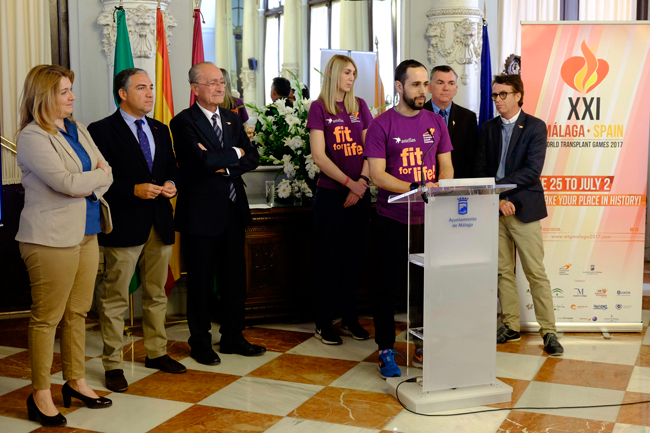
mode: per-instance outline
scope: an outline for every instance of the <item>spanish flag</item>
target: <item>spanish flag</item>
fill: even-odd
[[[156,94],[154,112],[154,119],[159,121],[168,126],[174,115],[172,87],[166,37],[164,23],[160,7],[157,8],[157,23],[156,27],[157,41],[157,47],[155,73],[156,80],[155,84]],[[168,297],[175,283],[180,277],[181,272],[180,251],[180,236],[177,231],[174,245],[172,247],[172,254],[168,270],[168,276],[165,288]],[[172,205],[175,211],[176,197],[171,200]]]

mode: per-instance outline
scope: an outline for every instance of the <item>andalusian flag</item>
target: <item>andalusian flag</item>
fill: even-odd
[[[114,78],[120,72],[126,69],[133,68],[134,66],[128,30],[126,24],[125,9],[121,6],[116,7],[117,13],[117,24],[116,39],[114,63]],[[116,107],[119,107],[119,99],[115,96],[115,101]]]
[[[159,121],[168,126],[174,115],[172,87],[166,37],[164,23],[160,7],[157,10],[157,43],[155,83],[156,94],[154,112],[154,119]],[[180,259],[181,255],[180,246],[180,235],[176,231],[175,238],[175,242],[172,248],[172,255],[169,266],[167,281],[165,285],[165,289],[168,297],[176,281],[180,278],[181,270]],[[176,197],[171,200],[172,205],[175,211]]]
[[[123,6],[116,7],[117,15],[117,26],[114,65],[114,77],[123,70],[135,67],[134,66],[128,30],[126,23],[126,13]],[[141,284],[140,271],[137,265],[136,269],[129,286],[129,293],[132,294],[139,288]],[[119,107],[119,100],[116,96],[114,91],[114,98],[116,106]]]

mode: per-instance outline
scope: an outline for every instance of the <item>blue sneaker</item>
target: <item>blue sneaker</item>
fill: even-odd
[[[401,356],[402,355],[393,350],[384,350],[379,352],[379,361],[378,359],[380,375],[384,379],[394,377],[401,377],[401,372],[394,359],[394,354],[396,353]]]
[[[422,368],[423,366],[423,348],[421,347],[416,347],[414,353],[411,364],[414,367],[418,368]]]

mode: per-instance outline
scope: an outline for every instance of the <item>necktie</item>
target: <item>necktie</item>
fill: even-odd
[[[223,136],[222,131],[218,124],[217,119],[217,114],[215,113],[212,117],[213,127],[217,136],[218,142],[220,147],[222,148],[224,147],[223,140]],[[234,185],[229,179],[229,189],[230,187],[229,196],[230,200],[234,203],[236,202],[237,196]]]
[[[144,120],[139,119],[136,120],[137,130],[138,139],[150,172],[152,171],[153,164],[153,160],[150,146],[148,138],[143,129]]]
[[[448,114],[447,110],[442,110],[438,113],[442,116],[446,123],[448,123]]]

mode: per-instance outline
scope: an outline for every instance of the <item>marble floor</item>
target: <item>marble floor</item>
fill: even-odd
[[[185,375],[171,375],[144,367],[145,352],[141,333],[129,338],[124,353],[126,375],[130,385],[126,393],[111,393],[104,386],[101,358],[102,344],[97,323],[89,319],[86,348],[86,376],[91,387],[114,402],[110,409],[90,410],[75,401],[70,409],[63,409],[61,392],[62,378],[60,356],[56,352],[52,368],[52,389],[55,401],[69,422],[67,428],[47,429],[27,420],[25,401],[31,391],[25,319],[0,320],[0,433],[40,432],[114,432],[118,433],[171,432],[363,433],[378,432],[546,432],[583,432],[650,433],[650,404],[593,409],[535,410],[508,410],[453,417],[434,418],[415,415],[404,410],[388,392],[388,385],[378,376],[376,346],[372,340],[359,342],[346,337],[342,346],[326,346],[313,338],[313,323],[259,323],[244,332],[248,341],[267,346],[268,352],[261,357],[247,358],[235,355],[221,355],[222,363],[217,366],[205,366],[192,361],[187,340],[189,333],[184,323],[168,327],[168,353],[189,368]],[[560,338],[566,350],[564,358],[550,358],[544,355],[539,335],[525,334],[520,342],[497,346],[497,377],[514,388],[512,402],[492,406],[497,408],[595,405],[650,400],[650,336],[647,332],[650,318],[650,297],[644,297],[643,333],[613,334],[609,341],[600,334],[565,334]],[[405,352],[403,315],[397,315],[397,351]],[[360,320],[367,329],[374,332],[371,319]],[[212,333],[218,339],[217,324]],[[461,411],[488,409],[481,407]]]

